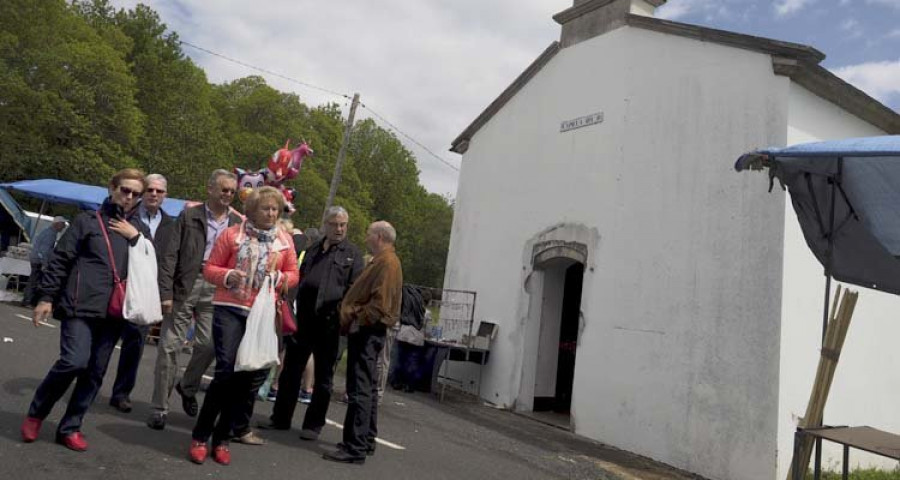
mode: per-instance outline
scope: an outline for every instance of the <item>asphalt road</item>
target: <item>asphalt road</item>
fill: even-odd
[[[287,478],[425,480],[455,479],[632,479],[695,478],[668,468],[508,412],[485,406],[465,396],[452,396],[439,403],[434,395],[388,392],[379,414],[380,443],[375,454],[363,465],[342,465],[322,460],[321,455],[339,442],[345,406],[333,401],[329,410],[329,422],[318,442],[300,441],[296,427],[300,425],[305,408],[298,405],[294,430],[277,432],[259,431],[269,442],[263,446],[232,445],[232,465],[223,467],[209,459],[204,465],[193,465],[186,457],[194,420],[181,412],[178,394],[173,394],[173,408],[165,431],[150,430],[144,422],[148,415],[156,348],[147,346],[132,397],[135,408],[130,414],[122,414],[107,405],[118,355],[113,356],[103,387],[84,421],[83,432],[90,446],[86,453],[73,452],[53,442],[56,425],[65,407],[66,395],[45,422],[39,440],[32,444],[21,443],[19,428],[35,389],[58,355],[59,330],[56,320],[36,329],[30,322],[27,310],[0,303],[0,479],[183,479],[187,478],[282,479]],[[272,403],[257,402],[254,425],[266,419],[271,412]]]

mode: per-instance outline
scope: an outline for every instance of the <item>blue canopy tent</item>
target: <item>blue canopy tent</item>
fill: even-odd
[[[55,203],[75,205],[84,210],[97,210],[109,195],[108,188],[52,179],[40,179],[38,180],[27,180],[0,184],[0,188],[20,192],[36,198]],[[168,214],[172,216],[178,216],[185,206],[186,201],[178,199],[167,198],[163,203],[161,208]],[[44,204],[42,204],[40,213],[43,214]]]
[[[771,190],[776,178],[788,192],[807,244],[824,268],[826,277],[825,322],[827,317],[831,277],[844,282],[895,294],[900,294],[900,170],[900,136],[880,136],[808,143],[784,148],[767,148],[742,155],[734,165],[737,171],[768,169]]]
[[[31,242],[32,221],[25,213],[16,201],[6,190],[0,189],[0,204],[14,223],[24,235],[26,241]]]

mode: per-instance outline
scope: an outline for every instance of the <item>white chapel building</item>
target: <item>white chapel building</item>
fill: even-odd
[[[463,155],[444,287],[478,291],[475,319],[500,325],[479,385],[482,399],[521,412],[557,411],[574,433],[713,479],[784,479],[791,456],[797,418],[804,415],[819,356],[824,288],[823,270],[806,247],[793,211],[777,183],[770,194],[765,173],[736,173],[733,162],[750,149],[828,139],[900,133],[900,115],[822,68],[823,54],[813,47],[653,18],[663,0],[575,0],[573,6],[553,17],[562,27],[560,42],[554,42],[453,141],[452,150]],[[900,299],[880,292],[862,291],[824,416],[827,424],[865,425],[900,433],[900,349]],[[893,465],[853,452],[852,465]],[[826,462],[840,461],[839,450],[826,450]]]

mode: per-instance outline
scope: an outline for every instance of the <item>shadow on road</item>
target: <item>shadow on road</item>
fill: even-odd
[[[39,385],[42,380],[35,378],[31,378],[21,377],[8,380],[3,383],[3,389],[8,394],[22,397],[27,396],[30,398]]]

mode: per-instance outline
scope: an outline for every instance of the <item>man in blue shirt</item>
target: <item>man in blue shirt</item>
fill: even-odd
[[[136,382],[137,373],[149,327],[136,325],[125,321],[121,336],[121,347],[116,376],[113,386],[110,405],[124,413],[129,413],[132,409],[130,394],[134,387]],[[148,226],[159,259],[174,226],[174,219],[169,216],[162,210],[161,206],[167,195],[167,179],[161,174],[150,174],[145,177],[147,186],[143,193],[141,202],[135,210],[141,222]]]
[[[58,216],[52,220],[51,226],[41,231],[36,237],[33,242],[30,256],[31,272],[22,303],[23,306],[33,307],[35,304],[34,294],[36,287],[39,283],[42,270],[48,264],[51,257],[58,238],[63,230],[69,225],[64,217]]]

